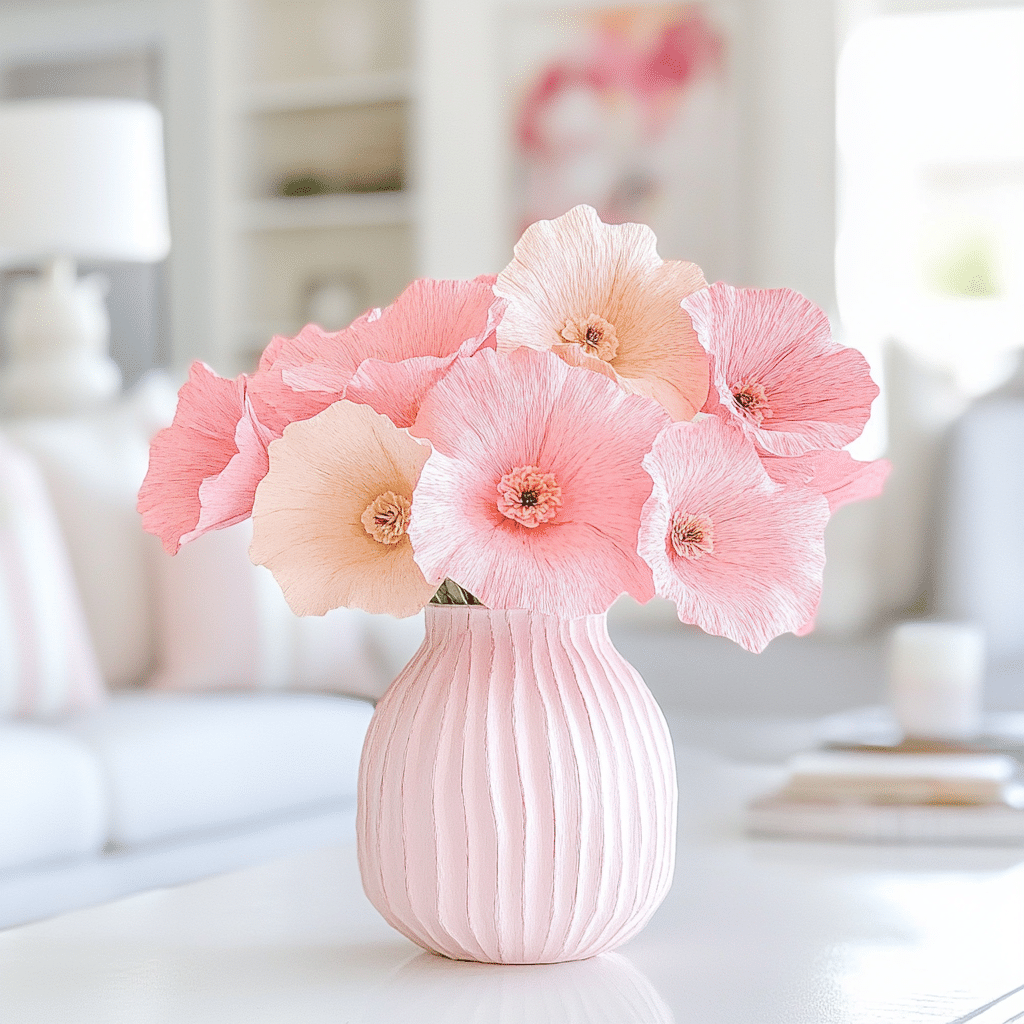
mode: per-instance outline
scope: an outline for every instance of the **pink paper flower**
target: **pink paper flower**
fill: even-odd
[[[862,354],[833,342],[825,313],[791,289],[737,289],[720,282],[682,300],[711,359],[711,389],[706,410],[738,425],[763,451],[782,456],[799,456],[818,449],[841,448],[861,434],[878,391]]]
[[[679,301],[706,285],[701,269],[689,262],[665,262],[657,255],[655,235],[647,226],[637,224],[605,225],[590,206],[577,206],[561,217],[529,226],[516,246],[514,261],[499,275],[493,290],[509,302],[497,329],[498,345],[504,352],[521,346],[552,351],[571,362],[615,378],[624,389],[655,398],[677,419],[689,419],[703,406],[708,390],[708,360]]]
[[[471,281],[422,279],[413,282],[389,307],[366,314],[342,331],[329,333],[312,324],[280,347],[273,362],[286,384],[298,390],[330,392],[367,405],[386,415],[398,426],[410,426],[423,395],[444,375],[456,359],[495,345],[494,329],[505,303],[495,299],[492,287],[495,277],[484,275]]]
[[[414,512],[409,530],[418,563],[429,578],[451,578],[491,608],[526,608],[567,618],[602,612],[624,591],[645,602],[654,596],[650,572],[635,551],[640,510],[650,493],[652,483],[640,464],[658,432],[671,421],[657,402],[627,393],[605,377],[573,368],[553,356],[523,348],[506,355],[487,351],[457,363],[424,400],[411,433],[429,439],[433,447],[414,495]]]
[[[299,615],[320,615],[343,605],[405,618],[427,605],[438,585],[427,581],[414,560],[408,530],[413,512],[413,490],[430,449],[369,407],[342,400],[312,418],[289,425],[269,449],[269,471],[257,489],[253,512],[253,538],[250,559],[271,569],[292,609]]]
[[[167,552],[175,555],[182,545],[211,530],[228,527],[249,517],[257,484],[268,471],[267,444],[281,433],[286,423],[315,415],[338,396],[296,393],[282,383],[268,358],[255,375],[229,379],[218,376],[204,363],[193,363],[188,380],[180,391],[173,424],[157,434],[151,445],[149,469],[139,493],[138,506],[144,529],[160,537]]]
[[[690,424],[674,424],[659,436],[643,465],[654,481],[652,495],[643,508],[638,550],[652,570],[657,594],[675,601],[680,619],[716,635],[727,636],[747,649],[758,653],[777,635],[801,628],[813,618],[820,597],[825,559],[824,532],[830,513],[826,499],[807,488],[782,486],[771,481],[752,444],[740,433],[712,416]]]
[[[138,507],[145,530],[160,537],[167,552],[175,555],[181,543],[196,536],[202,510],[200,487],[205,480],[217,478],[239,452],[235,437],[239,423],[245,414],[245,390],[243,380],[222,379],[204,364],[197,362],[191,366],[188,382],[181,388],[173,424],[157,434],[151,446],[148,472],[139,493]],[[219,517],[236,521],[228,511]]]
[[[891,463],[885,459],[863,462],[853,459],[847,451],[824,450],[793,458],[784,458],[761,453],[762,462],[770,477],[778,483],[807,487],[825,496],[832,512],[847,504],[876,497],[882,493],[884,484],[891,470]]]

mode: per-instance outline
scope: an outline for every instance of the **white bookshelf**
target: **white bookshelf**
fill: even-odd
[[[412,26],[414,0],[219,0],[218,53],[227,60],[221,78],[218,187],[223,213],[219,227],[218,315],[216,370],[230,374],[249,369],[273,333],[295,333],[305,323],[309,294],[318,284],[342,281],[355,288],[362,308],[387,304],[416,273],[417,205],[409,189],[409,137],[414,105]],[[314,194],[286,194],[301,190],[305,182]],[[323,324],[331,330],[345,325]]]
[[[410,195],[404,191],[362,194],[337,194],[302,197],[276,197],[243,204],[238,211],[238,223],[241,229],[248,232],[268,232],[272,231],[405,225],[412,224],[414,205]]]
[[[358,73],[303,80],[261,82],[251,85],[244,97],[244,106],[251,113],[284,112],[356,105],[409,101],[412,95],[412,78],[407,70]]]

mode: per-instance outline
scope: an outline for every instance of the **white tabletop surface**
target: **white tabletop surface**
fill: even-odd
[[[577,964],[536,967],[500,967],[449,962],[421,952],[384,923],[363,898],[353,845],[314,851],[242,872],[140,896],[0,933],[0,1020],[24,1024],[328,1024],[665,1024],[909,1024],[971,1020],[973,1024],[1002,1024],[1023,1018],[1024,948],[1024,849],[913,849],[747,840],[737,826],[743,798],[775,783],[779,770],[734,766],[707,753],[680,750],[681,840],[673,891],[648,928],[620,951]]]

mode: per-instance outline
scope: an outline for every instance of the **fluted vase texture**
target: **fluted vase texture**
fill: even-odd
[[[392,926],[426,949],[457,959],[513,964],[557,962],[587,958],[625,943],[645,925],[671,886],[675,850],[676,778],[670,737],[663,716],[641,677],[611,646],[604,615],[567,620],[526,611],[428,605],[424,643],[378,704],[366,739],[360,768],[357,831],[362,884],[371,902]]]

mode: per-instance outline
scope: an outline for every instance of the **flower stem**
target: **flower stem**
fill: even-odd
[[[481,606],[481,602],[477,598],[450,579],[445,579],[437,590],[430,603],[438,605],[472,605]]]

